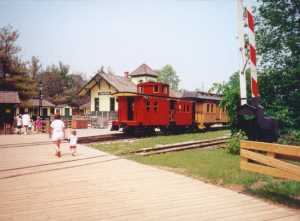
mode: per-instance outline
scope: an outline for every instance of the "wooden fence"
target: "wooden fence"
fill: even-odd
[[[300,181],[300,147],[296,146],[269,143],[249,141],[241,141],[240,144],[241,149],[240,154],[241,158],[240,163],[240,168],[244,170],[270,175],[276,177],[288,179],[298,181]]]

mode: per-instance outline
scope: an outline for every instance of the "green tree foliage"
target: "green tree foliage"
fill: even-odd
[[[257,12],[257,29],[256,33],[258,53],[260,57],[259,67],[261,67],[259,78],[259,82],[262,102],[269,114],[280,120],[285,128],[300,128],[300,41],[300,1],[296,0],[259,0],[260,3]]]
[[[176,72],[171,65],[166,65],[159,71],[158,72],[158,81],[166,83],[170,85],[170,89],[171,88],[175,90],[178,90],[178,88],[180,80]]]
[[[233,133],[237,132],[238,131],[237,126],[237,109],[240,104],[240,90],[239,77],[239,73],[235,72],[230,78],[228,82],[218,83],[214,83],[209,92],[216,93],[224,96],[220,104],[221,107],[226,109],[229,116],[230,124],[232,132]],[[250,71],[248,70],[246,71],[247,85],[247,97],[250,97]]]
[[[1,90],[14,90],[18,91],[21,99],[27,99],[37,95],[37,91],[36,82],[31,78],[29,73],[30,71],[27,66],[27,63],[23,61],[18,57],[18,53],[20,52],[21,48],[16,45],[16,42],[19,36],[18,30],[14,30],[12,26],[6,26],[1,28],[0,29],[0,65],[2,70],[2,76],[0,76],[0,86]]]
[[[60,61],[58,65],[52,65],[47,67],[45,71],[44,71],[39,75],[39,79],[43,85],[43,93],[44,97],[56,104],[76,104],[80,104],[81,99],[76,96],[78,91],[85,82],[82,78],[80,74],[71,74],[69,70],[70,69],[69,65],[64,64]]]

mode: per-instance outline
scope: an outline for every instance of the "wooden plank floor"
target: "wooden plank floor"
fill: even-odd
[[[63,158],[55,158],[53,145],[45,145],[20,147],[0,148],[0,220],[6,221],[11,220],[119,220],[228,220],[273,220],[292,221],[300,220],[300,212],[280,206],[271,204],[255,198],[180,175],[123,159],[83,146],[79,146],[79,154],[75,157],[70,155],[66,144],[63,145]],[[0,144],[24,142],[22,137],[8,141],[9,137],[0,136]]]

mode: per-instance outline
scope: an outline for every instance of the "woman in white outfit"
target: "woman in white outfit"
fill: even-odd
[[[62,141],[65,137],[65,127],[64,122],[60,119],[60,115],[55,115],[54,121],[51,123],[50,128],[51,138],[54,143],[56,146],[56,156],[61,157],[61,153],[60,149],[61,139]]]

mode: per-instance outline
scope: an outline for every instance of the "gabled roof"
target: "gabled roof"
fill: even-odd
[[[105,73],[104,71],[100,71],[102,72],[97,73],[89,82],[82,87],[78,94],[80,95],[84,95],[88,92],[87,91],[94,87],[97,83],[95,83],[101,79],[101,78],[105,80],[108,84],[112,85],[118,92],[136,92],[137,88],[135,84],[128,79],[124,77],[119,76],[109,73]]]
[[[39,101],[41,100],[37,99],[28,99],[30,100],[22,101],[22,102],[21,106],[26,107],[39,107]],[[42,107],[55,107],[55,105],[49,101],[45,99],[42,99]]]
[[[18,92],[14,91],[0,91],[0,103],[5,104],[16,104],[20,103],[20,101],[19,97]]]
[[[86,103],[79,106],[79,109],[90,108],[91,106],[91,102],[90,101]]]
[[[55,106],[57,107],[55,108],[67,108],[65,107],[69,108],[67,107],[72,108],[72,106],[68,104],[60,104]]]
[[[146,76],[144,75],[149,76],[158,77],[158,74],[151,69],[148,65],[144,64],[141,65],[135,70],[128,75],[132,77],[135,76]]]
[[[221,95],[213,94],[205,92],[197,91],[188,91],[184,90],[183,93],[183,97],[188,98],[204,100],[212,100],[221,101],[223,97]]]

